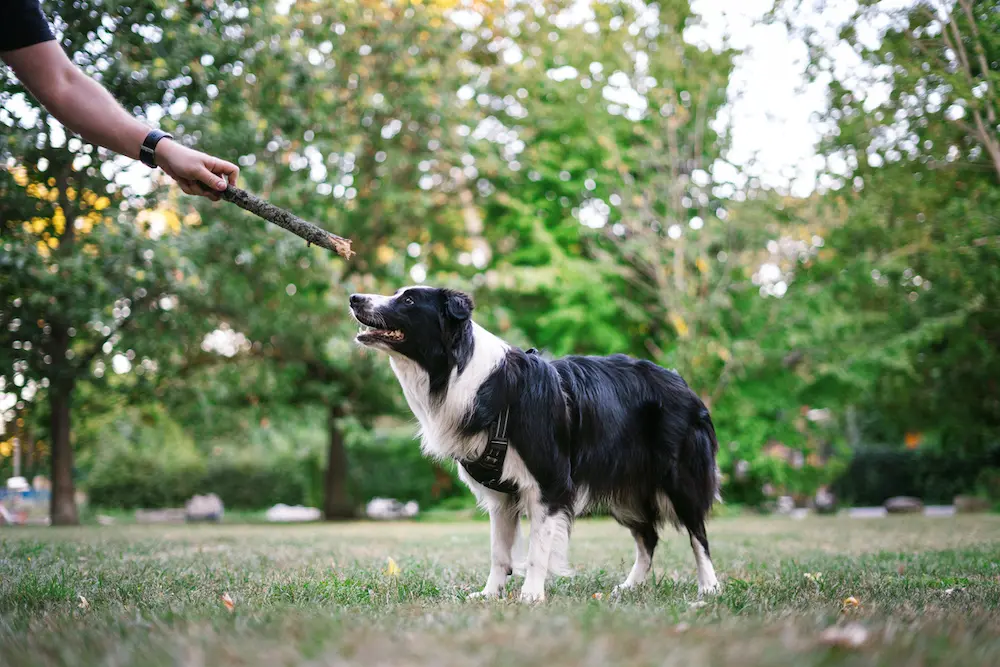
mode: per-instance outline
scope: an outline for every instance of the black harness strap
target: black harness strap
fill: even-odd
[[[472,478],[487,488],[501,493],[510,494],[517,493],[517,485],[510,481],[501,480],[503,469],[509,443],[507,432],[509,417],[509,407],[501,413],[491,426],[489,439],[483,452],[478,458],[472,461],[461,461],[460,463]]]

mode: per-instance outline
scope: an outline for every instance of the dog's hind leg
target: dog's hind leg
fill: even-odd
[[[642,523],[629,526],[636,543],[636,556],[634,564],[629,574],[624,582],[615,587],[614,592],[616,593],[639,586],[645,582],[652,568],[652,559],[659,539],[655,525],[651,523]]]
[[[718,592],[719,586],[711,559],[708,540],[706,532],[705,515],[692,500],[689,490],[682,487],[668,494],[678,523],[687,529],[697,568],[698,592],[699,597]]]
[[[696,562],[699,597],[718,593],[719,585],[710,555],[708,542],[703,520],[696,529],[689,529],[690,541]]]
[[[719,586],[711,559],[709,545],[706,532],[705,517],[682,491],[673,493],[670,497],[678,520],[688,531],[697,569],[698,591],[699,597],[718,592]]]
[[[678,464],[666,486],[665,490],[678,520],[688,531],[697,567],[698,591],[699,597],[718,592],[719,585],[710,556],[710,550],[706,530],[706,521],[713,503],[718,497],[719,476],[715,456],[717,445],[713,427],[707,411],[703,407],[684,444]]]
[[[491,568],[487,582],[483,590],[469,597],[475,598],[497,598],[502,596],[508,579],[513,570],[512,552],[518,531],[519,512],[515,503],[505,497],[501,499],[492,499],[488,501],[491,529]]]

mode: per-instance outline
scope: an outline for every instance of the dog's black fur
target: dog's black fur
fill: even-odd
[[[572,356],[552,361],[511,348],[505,360],[479,389],[474,408],[463,426],[469,433],[487,430],[503,409],[510,408],[509,439],[540,487],[543,503],[551,512],[572,512],[577,488],[586,487],[591,504],[605,504],[619,522],[641,535],[651,555],[657,544],[657,528],[666,518],[681,524],[710,552],[704,522],[717,494],[716,439],[709,411],[679,375],[646,361],[619,355],[607,357]],[[655,495],[660,491],[670,500],[675,517],[664,516]]]
[[[459,429],[468,436],[484,433],[505,409],[509,409],[508,439],[539,487],[542,503],[550,515],[561,512],[572,516],[585,489],[588,507],[604,505],[620,523],[628,527],[652,555],[658,541],[658,527],[666,520],[683,527],[709,553],[705,521],[718,492],[717,441],[709,410],[678,374],[646,361],[619,355],[604,357],[571,356],[553,361],[511,347],[479,386]],[[403,341],[380,341],[382,346],[419,364],[428,375],[431,400],[443,400],[455,375],[466,370],[476,349],[476,331],[471,321],[472,299],[458,291],[421,287],[405,289],[373,309],[366,296],[351,296],[352,311],[363,324],[404,332]]]

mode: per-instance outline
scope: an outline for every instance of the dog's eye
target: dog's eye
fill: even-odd
[[[404,297],[403,302],[404,304],[409,306],[414,304],[414,302],[412,298],[408,297]]]

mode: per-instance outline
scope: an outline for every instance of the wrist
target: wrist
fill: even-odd
[[[139,153],[139,158],[143,163],[151,168],[155,168],[159,166],[157,160],[157,152],[170,143],[173,137],[168,133],[158,130],[151,130],[145,137],[141,145]]]

